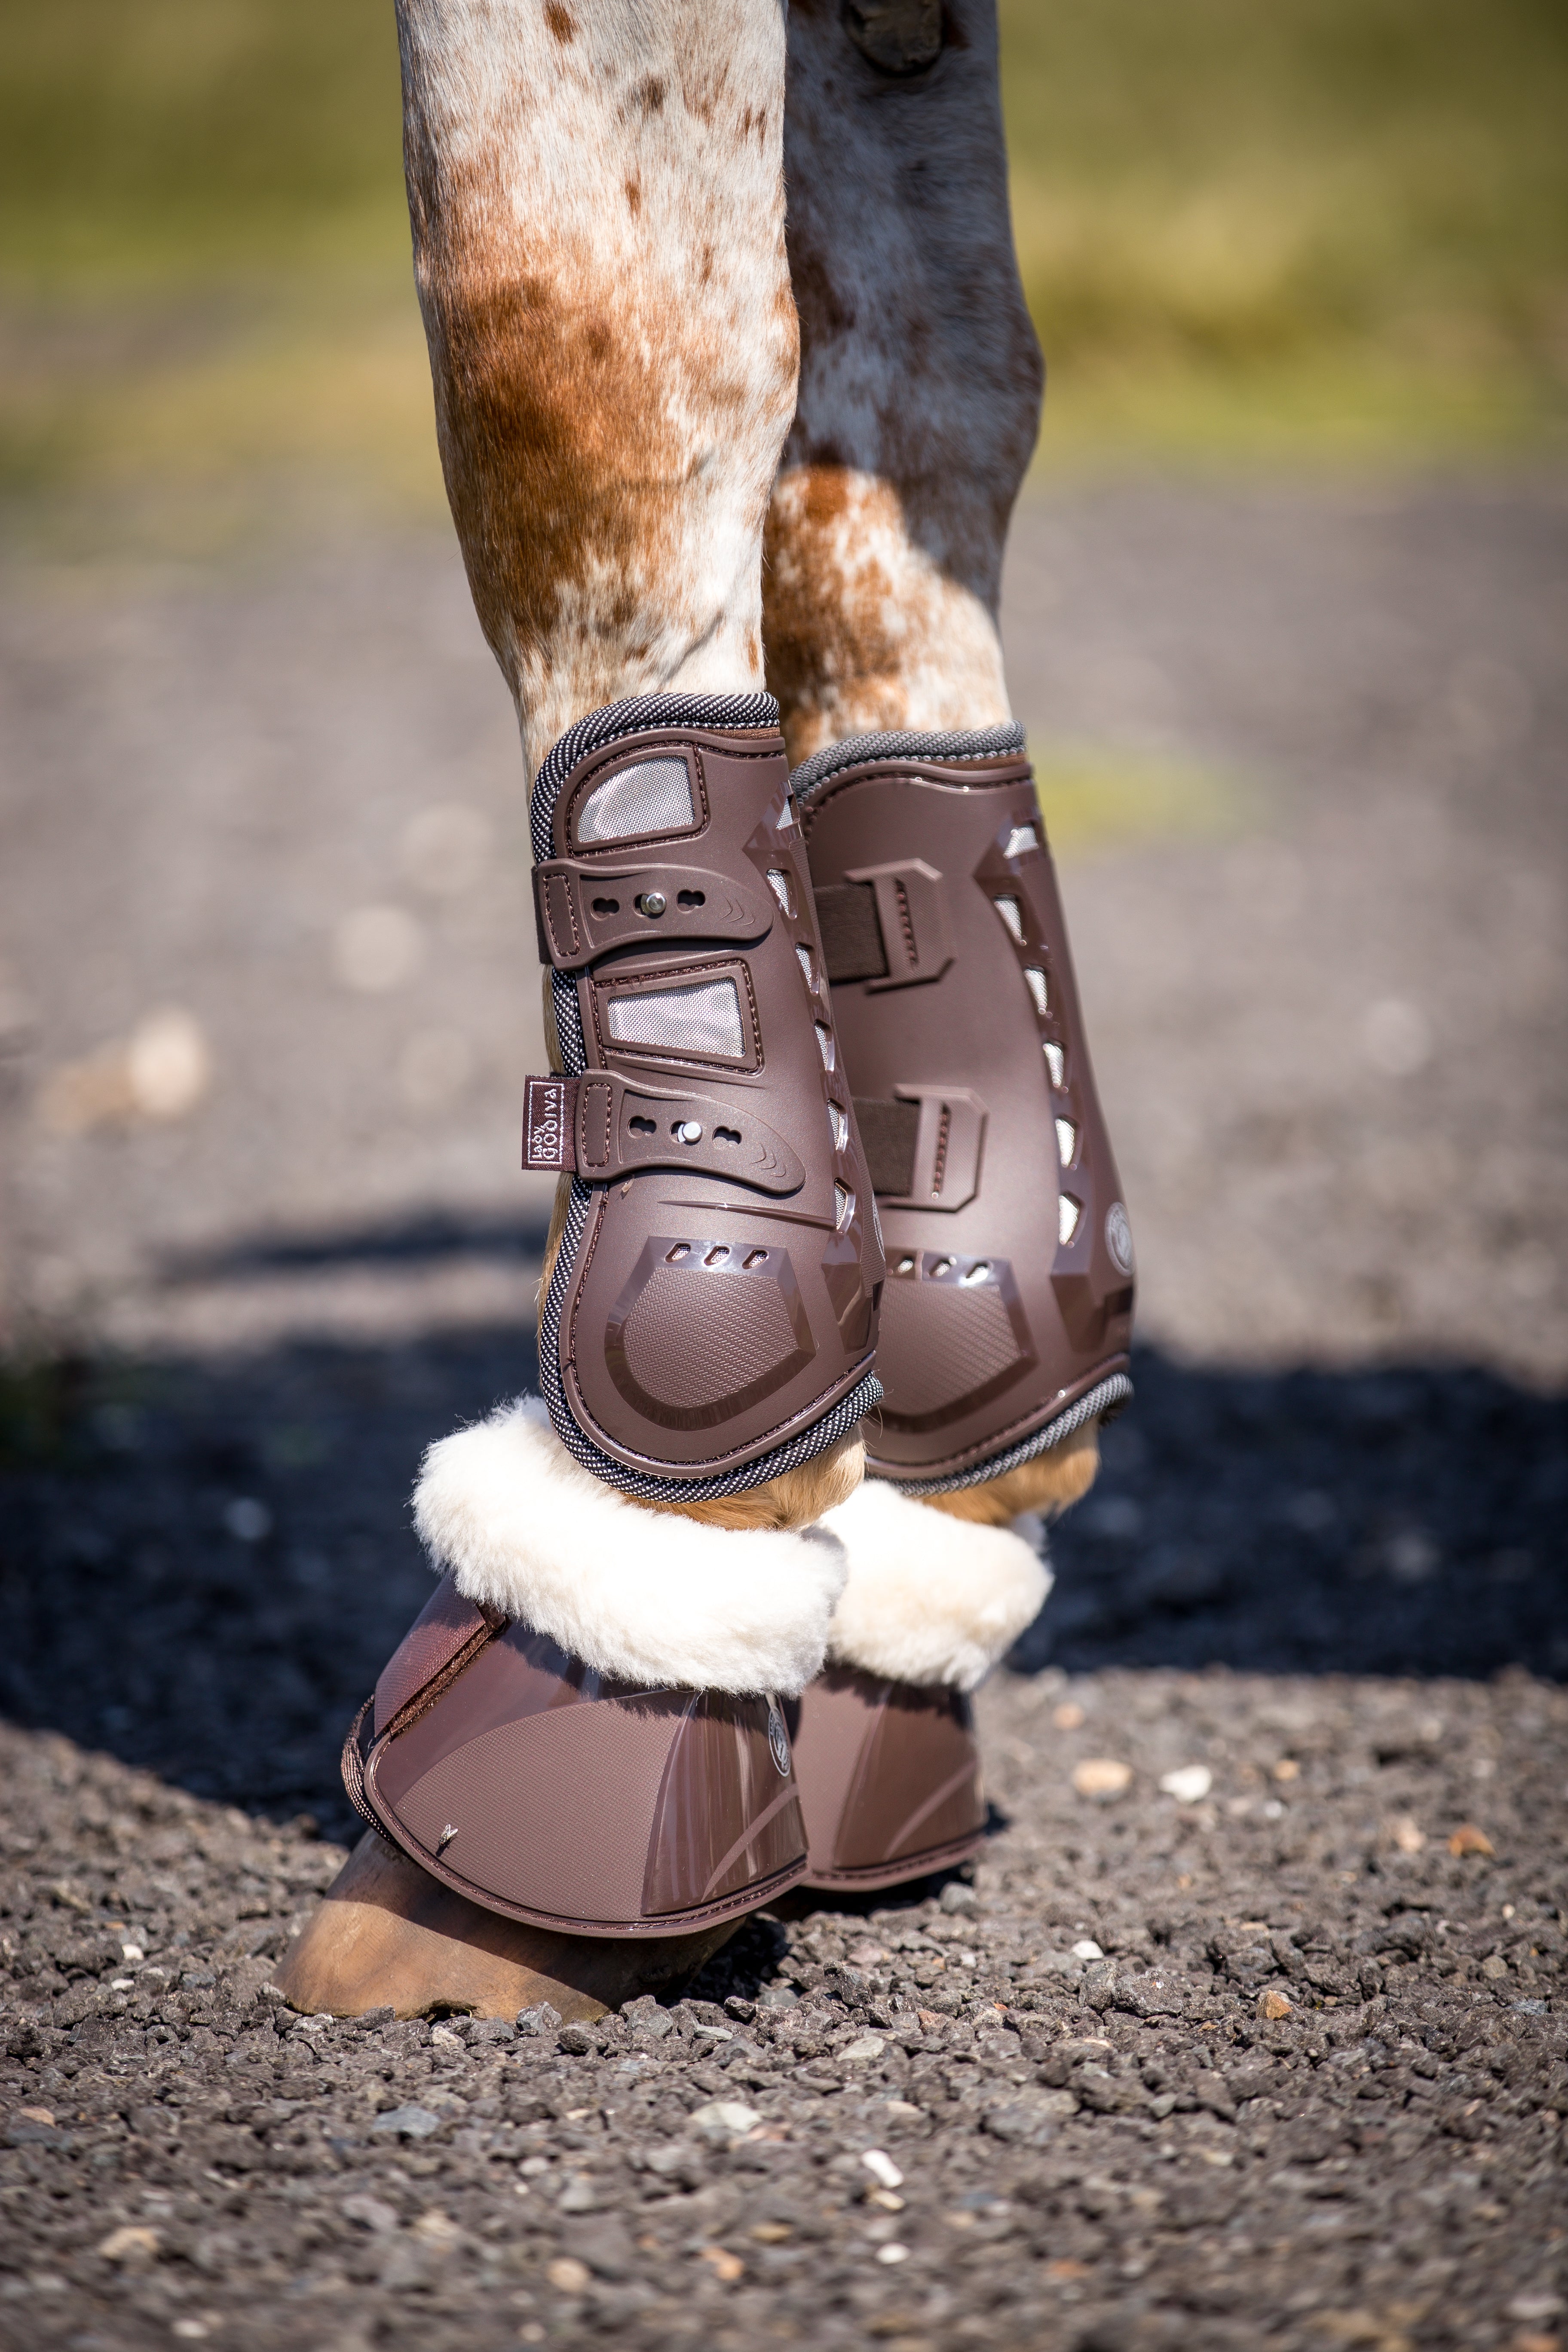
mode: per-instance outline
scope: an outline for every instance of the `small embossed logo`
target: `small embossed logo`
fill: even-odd
[[[777,1702],[770,1702],[768,1720],[768,1739],[771,1757],[780,1775],[787,1778],[791,1769],[791,1755],[787,1732],[783,1715]]]
[[[1134,1264],[1132,1240],[1129,1217],[1123,1203],[1119,1201],[1112,1203],[1107,1212],[1105,1221],[1105,1240],[1110,1255],[1122,1275],[1131,1276]]]
[[[527,1169],[563,1171],[570,1165],[568,1148],[567,1088],[562,1078],[530,1078],[526,1083],[523,1146],[523,1164]]]

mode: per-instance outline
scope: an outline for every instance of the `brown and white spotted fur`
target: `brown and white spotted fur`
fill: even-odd
[[[446,483],[480,622],[515,698],[529,772],[575,719],[636,691],[770,688],[779,697],[793,759],[864,729],[979,727],[1009,716],[995,618],[1005,532],[1037,430],[1043,371],[1018,282],[1008,212],[992,0],[793,1],[758,0],[399,0],[407,176],[417,287],[428,339]],[[1094,1475],[1093,1435],[989,1486],[942,1500],[954,1516],[994,1522],[1075,1499]],[[726,1525],[802,1524],[840,1498],[859,1475],[854,1445],[750,1495],[695,1508]]]
[[[801,327],[800,391],[769,513],[763,586],[768,684],[780,698],[793,760],[865,730],[976,728],[1010,717],[996,620],[1005,533],[1038,429],[1044,369],[1017,277],[1008,206],[994,8],[987,0],[950,0],[941,12],[942,50],[931,69],[899,78],[879,69],[847,36],[837,0],[795,0],[790,11],[784,146],[790,271]]]

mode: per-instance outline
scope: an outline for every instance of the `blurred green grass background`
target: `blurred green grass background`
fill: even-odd
[[[1568,404],[1568,8],[1555,0],[1002,0],[1005,91],[1021,267],[1051,372],[1042,468],[1184,463],[1386,463],[1559,451]],[[0,498],[14,527],[92,542],[124,528],[197,547],[289,512],[374,504],[410,516],[441,509],[423,341],[409,280],[394,23],[384,0],[51,0],[47,9],[6,0],[0,52]]]

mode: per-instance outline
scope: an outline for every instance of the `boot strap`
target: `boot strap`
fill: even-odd
[[[780,1197],[797,1192],[806,1180],[804,1163],[776,1129],[746,1108],[703,1095],[636,1086],[607,1071],[574,1079],[554,1076],[526,1080],[521,1164],[525,1170],[573,1173],[593,1181],[613,1181],[623,1174],[655,1168],[697,1169]]]

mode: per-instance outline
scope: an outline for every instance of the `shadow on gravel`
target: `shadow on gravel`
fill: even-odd
[[[542,1263],[548,1236],[548,1217],[524,1221],[511,1215],[433,1212],[423,1216],[374,1222],[329,1234],[281,1234],[270,1239],[252,1239],[214,1251],[171,1253],[163,1263],[168,1282],[208,1281],[248,1274],[326,1269],[358,1265],[406,1265],[474,1256],[519,1258]]]
[[[335,1835],[352,1831],[335,1762],[343,1727],[429,1588],[406,1504],[424,1444],[535,1381],[531,1339],[524,1332],[461,1330],[400,1346],[289,1346],[224,1364],[58,1361],[0,1375],[1,1708],[25,1726],[57,1729],[200,1793],[285,1815],[307,1809]],[[1464,1367],[1267,1375],[1191,1370],[1143,1350],[1134,1407],[1108,1434],[1102,1483],[1054,1538],[1058,1583],[1047,1609],[1014,1653],[1013,1668],[1131,1666],[1483,1676],[1514,1663],[1549,1676],[1568,1674],[1568,1596],[1562,1538],[1568,1501],[1568,1404]]]
[[[1044,1612],[1013,1653],[1014,1669],[1222,1665],[1237,1671],[1485,1676],[1510,1664],[1556,1678],[1568,1674],[1568,1398],[1532,1393],[1478,1368],[1408,1366],[1350,1372],[1243,1373],[1186,1368],[1145,1349],[1134,1363],[1135,1402],[1105,1434],[1102,1473],[1090,1496],[1052,1535],[1056,1585]]]

